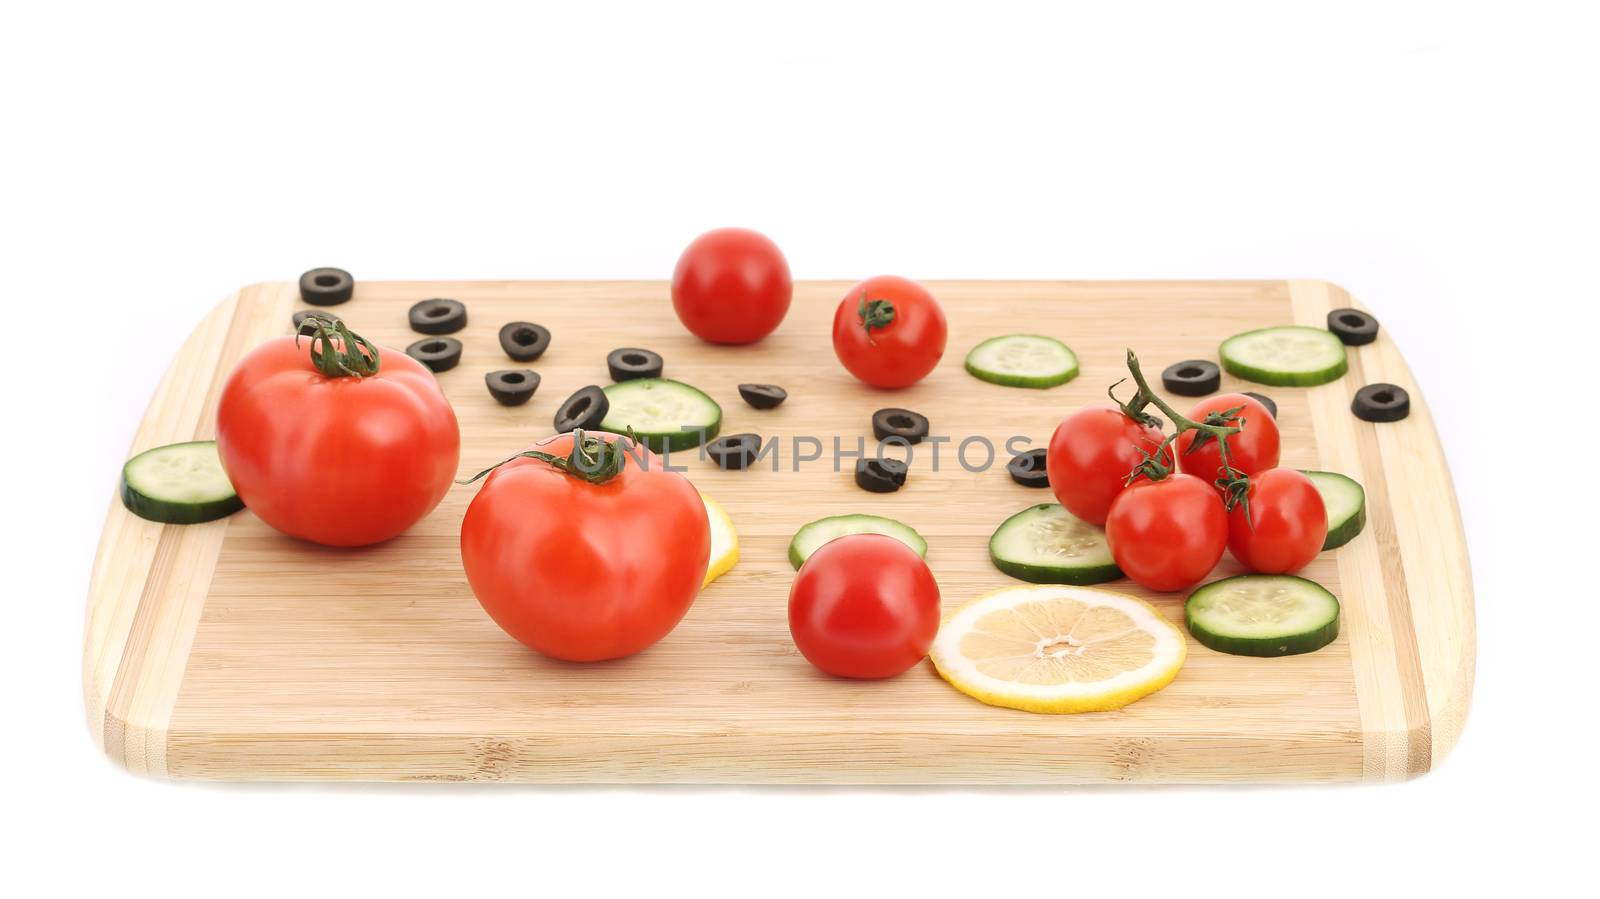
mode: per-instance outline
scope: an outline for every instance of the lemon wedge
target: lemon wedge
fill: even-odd
[[[738,539],[733,523],[725,511],[713,500],[702,494],[710,527],[711,543],[710,559],[703,586],[708,585],[735,565],[739,557],[739,548]]]
[[[940,675],[960,691],[988,704],[1034,712],[1068,713],[1114,710],[1163,688],[1173,680],[1186,659],[1186,641],[1182,632],[1151,605],[1133,596],[1099,589],[1061,585],[1014,586],[986,595],[950,614],[944,621],[929,655]]]

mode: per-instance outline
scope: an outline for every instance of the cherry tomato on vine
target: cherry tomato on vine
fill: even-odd
[[[800,568],[791,588],[788,611],[791,634],[802,654],[819,669],[838,676],[871,679],[893,677],[916,665],[927,653],[938,631],[940,612],[939,589],[930,569],[918,554],[897,539],[879,534],[857,534],[834,539],[815,551]]]
[[[710,556],[710,531],[705,506],[694,486],[642,446],[627,447],[626,439],[610,434],[581,434],[584,457],[574,455],[575,434],[558,434],[535,443],[527,452],[493,469],[469,506],[461,525],[460,549],[467,580],[483,608],[509,634],[540,653],[570,661],[593,661],[633,655],[656,643],[679,623],[700,591]]]
[[[1265,574],[1287,574],[1303,568],[1320,553],[1327,534],[1328,520],[1324,502],[1314,483],[1303,472],[1286,468],[1271,468],[1251,476],[1245,502],[1236,503],[1229,513],[1228,548],[1237,560],[1253,571]]]
[[[1112,504],[1106,524],[1106,538],[1115,562],[1128,577],[1146,588],[1161,592],[1177,591],[1199,582],[1215,567],[1228,543],[1229,523],[1221,495],[1212,484],[1191,475],[1173,473],[1154,481],[1142,476],[1125,489]]]
[[[848,371],[867,384],[881,388],[901,388],[913,384],[931,372],[944,353],[948,328],[943,310],[935,298],[918,283],[902,277],[885,275],[870,278],[852,287],[839,304],[833,321],[832,340],[836,355]]]
[[[1242,430],[1227,437],[1229,460],[1232,467],[1250,476],[1278,465],[1280,450],[1280,434],[1274,418],[1260,402],[1242,394],[1220,394],[1202,400],[1187,413],[1189,418],[1204,424],[1238,426]],[[1215,437],[1198,430],[1188,430],[1179,435],[1176,442],[1178,463],[1182,471],[1214,482],[1220,475],[1222,463],[1219,445]],[[1237,409],[1232,417],[1224,414]]]
[[[1047,454],[1047,475],[1051,488],[1059,502],[1076,517],[1097,526],[1104,526],[1113,501],[1123,490],[1129,476],[1148,454],[1157,454],[1163,439],[1159,429],[1140,423],[1112,404],[1083,407],[1066,418],[1053,433]],[[1163,464],[1171,466],[1171,448],[1162,454]]]
[[[686,328],[705,341],[722,344],[749,344],[775,331],[786,315],[792,296],[792,282],[788,264],[776,244],[760,233],[739,227],[712,230],[695,239],[680,256],[672,278],[671,291],[674,309]]]
[[[264,522],[289,535],[329,546],[362,546],[387,540],[406,530],[432,510],[449,490],[458,465],[460,436],[456,418],[433,373],[401,351],[376,346],[327,321],[328,326],[307,338],[281,337],[257,346],[238,363],[223,388],[217,411],[217,444],[223,465],[240,499]]]

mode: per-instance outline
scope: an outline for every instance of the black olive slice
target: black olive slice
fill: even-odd
[[[540,383],[540,375],[530,370],[498,370],[485,375],[486,386],[492,397],[499,403],[506,406],[517,406],[526,403],[534,394]]]
[[[759,435],[751,433],[740,433],[721,437],[706,445],[706,454],[723,470],[745,470],[759,455],[763,441]]]
[[[467,311],[465,305],[455,299],[436,298],[421,301],[413,305],[408,312],[408,318],[411,328],[418,333],[437,335],[456,333],[467,325]]]
[[[408,345],[405,353],[437,373],[447,371],[459,364],[462,352],[462,345],[460,341],[450,337],[437,336],[424,338]]]
[[[351,274],[341,269],[324,267],[310,270],[302,274],[299,281],[300,298],[309,305],[320,306],[329,306],[341,304],[351,299],[353,295],[354,280]]]
[[[554,428],[559,433],[569,432],[576,429],[595,430],[604,419],[609,410],[609,401],[603,390],[599,386],[591,385],[582,388],[566,399],[558,409],[554,417]]]
[[[1246,391],[1242,395],[1250,397],[1256,400],[1265,407],[1271,416],[1276,420],[1278,413],[1278,408],[1274,400],[1260,393]]]
[[[1346,345],[1357,346],[1371,343],[1375,340],[1379,330],[1379,323],[1371,314],[1356,309],[1347,308],[1330,311],[1327,317],[1327,327],[1333,333]]]
[[[1182,396],[1203,396],[1217,391],[1221,384],[1220,369],[1216,364],[1205,360],[1188,360],[1168,366],[1162,373],[1163,386],[1168,392]]]
[[[499,330],[499,341],[503,350],[511,359],[521,362],[533,361],[541,356],[549,346],[551,338],[550,331],[541,325],[520,321],[506,324]]]
[[[904,484],[907,472],[906,464],[892,459],[865,458],[857,461],[855,472],[855,480],[858,486],[870,492],[887,493],[896,491]]]
[[[1409,395],[1404,389],[1396,385],[1385,383],[1376,383],[1359,388],[1353,399],[1351,408],[1353,413],[1360,419],[1371,422],[1392,422],[1406,418],[1409,414]]]
[[[908,463],[892,458],[878,457],[865,460],[867,467],[889,478],[899,485],[904,485],[908,472]]]
[[[929,435],[929,421],[925,416],[907,409],[897,408],[885,408],[875,412],[872,417],[872,428],[876,439],[882,441],[890,437],[900,438],[908,444],[917,444]]]
[[[1013,456],[1007,465],[1008,474],[1017,483],[1025,487],[1036,488],[1049,487],[1046,457],[1048,451],[1044,448],[1037,448]]]
[[[303,324],[306,318],[314,315],[331,323],[336,324],[341,321],[340,317],[321,310],[300,310],[293,313],[292,318],[292,325],[299,335],[310,335],[314,330],[311,326]]]
[[[611,379],[618,382],[635,379],[662,377],[663,361],[660,355],[649,350],[637,348],[619,348],[607,355],[607,365]]]
[[[775,408],[787,398],[787,391],[776,385],[747,383],[738,385],[738,390],[741,396],[751,407],[762,410]]]

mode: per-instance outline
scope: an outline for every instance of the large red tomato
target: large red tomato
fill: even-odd
[[[1162,592],[1178,591],[1203,579],[1217,563],[1228,543],[1228,519],[1220,493],[1211,484],[1189,474],[1172,474],[1157,480],[1137,479],[1114,501],[1105,527],[1108,546],[1118,567],[1134,581],[1149,589]]]
[[[931,571],[921,557],[898,539],[878,534],[857,534],[834,539],[816,550],[803,565],[792,584],[788,612],[791,633],[802,654],[819,669],[839,676],[857,678],[887,678],[903,673],[925,657],[937,634],[940,613],[939,590]]]
[[[268,341],[246,355],[229,376],[219,400],[216,438],[224,468],[244,504],[267,524],[292,536],[332,546],[359,546],[383,541],[400,534],[432,510],[450,488],[460,457],[457,419],[431,371],[399,350],[375,347],[351,335],[361,348],[345,354],[343,339],[313,340],[285,337]]]
[[[930,373],[943,355],[947,337],[947,323],[941,306],[928,291],[914,281],[896,276],[874,276],[852,287],[836,309],[831,339],[837,356],[849,372],[869,385],[881,388],[898,388],[911,385]]]
[[[671,291],[675,311],[685,327],[702,339],[719,344],[747,344],[758,340],[775,330],[785,317],[792,298],[792,281],[787,262],[776,244],[759,232],[738,228],[722,228],[700,235],[681,255],[673,275]]]
[[[471,503],[461,524],[461,557],[470,586],[490,617],[513,637],[541,653],[569,661],[591,661],[629,656],[655,644],[683,618],[702,586],[710,555],[710,530],[704,504],[694,486],[642,446],[629,447],[615,434],[583,434],[583,450],[598,463],[588,468],[612,473],[602,480],[583,476],[585,466],[573,461],[574,434],[559,434],[534,444],[529,450],[563,462],[521,455],[493,470]]]
[[[1251,476],[1246,501],[1235,504],[1229,515],[1228,547],[1236,559],[1253,571],[1265,574],[1291,573],[1305,567],[1320,553],[1327,534],[1328,520],[1324,502],[1314,483],[1303,472],[1286,468],[1272,468]]]
[[[1144,453],[1156,454],[1163,440],[1160,430],[1134,420],[1115,405],[1095,405],[1079,409],[1062,422],[1053,433],[1047,454],[1047,474],[1049,483],[1059,502],[1076,517],[1097,526],[1105,524],[1112,502],[1122,492],[1130,474],[1144,459]],[[1163,464],[1171,464],[1170,448],[1162,457]]]
[[[1242,394],[1220,394],[1202,400],[1186,414],[1194,421],[1208,424],[1237,426],[1242,430],[1227,437],[1229,460],[1233,468],[1249,475],[1275,467],[1279,462],[1280,434],[1274,418],[1258,400]],[[1179,435],[1176,442],[1178,463],[1182,471],[1213,482],[1220,477],[1222,463],[1218,439],[1198,430],[1188,430]],[[1230,418],[1223,414],[1235,409],[1240,410]]]

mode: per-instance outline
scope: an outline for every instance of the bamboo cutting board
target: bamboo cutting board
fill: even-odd
[[[800,657],[787,632],[788,539],[805,521],[858,510],[900,518],[924,534],[946,609],[1013,582],[989,564],[986,539],[1004,518],[1050,494],[1014,485],[1003,470],[1005,438],[1024,434],[1041,447],[1065,413],[1103,398],[1132,344],[1152,375],[1175,360],[1215,357],[1221,339],[1246,329],[1292,323],[1321,326],[1329,309],[1355,305],[1343,290],[1319,281],[1267,282],[929,282],[951,322],[948,353],[934,374],[906,391],[878,392],[855,382],[831,356],[829,323],[848,282],[800,282],[785,325],[753,348],[707,346],[678,325],[663,282],[359,282],[353,301],[332,309],[366,337],[396,351],[412,341],[405,311],[420,298],[457,297],[470,309],[462,364],[438,376],[461,421],[463,477],[550,433],[554,408],[578,386],[607,383],[604,354],[619,346],[647,346],[666,357],[666,375],[699,386],[723,405],[723,433],[749,431],[784,439],[806,434],[853,449],[876,408],[902,405],[930,416],[935,434],[989,437],[1001,456],[988,472],[969,474],[945,446],[940,472],[919,451],[907,486],[894,495],[867,495],[825,457],[794,470],[725,472],[689,454],[687,476],[728,510],[741,536],[741,562],[704,591],[681,625],[657,646],[631,659],[586,666],[546,660],[505,636],[480,609],[463,578],[457,547],[459,523],[477,487],[457,486],[431,515],[393,542],[358,550],[329,550],[278,535],[247,511],[211,524],[167,527],[133,517],[113,498],[92,578],[85,635],[85,689],[91,730],[111,757],[134,772],[181,778],[316,780],[499,780],[553,782],[1005,783],[1397,780],[1429,771],[1457,742],[1470,700],[1475,656],[1471,582],[1456,500],[1428,409],[1389,335],[1350,351],[1350,374],[1320,388],[1255,388],[1277,400],[1285,465],[1345,472],[1367,488],[1367,529],[1302,572],[1341,598],[1344,630],[1333,644],[1314,654],[1268,660],[1223,655],[1190,641],[1188,662],[1169,688],[1117,712],[1054,717],[985,706],[948,687],[926,663],[889,682],[853,682],[824,676]],[[219,305],[181,346],[139,429],[131,451],[213,435],[216,397],[231,366],[256,343],[286,333],[299,301],[293,283],[248,286]],[[1080,356],[1081,376],[1047,392],[997,387],[963,372],[964,353],[982,339],[1019,330],[1057,336]],[[486,394],[484,373],[514,366],[497,347],[497,329],[508,320],[538,321],[554,333],[537,395],[525,407],[502,408]],[[1403,385],[1414,403],[1408,420],[1374,426],[1348,410],[1354,390],[1376,380]],[[791,399],[772,412],[749,409],[734,389],[742,381],[782,383]],[[1181,625],[1182,595],[1155,596],[1126,581],[1108,586],[1146,597]],[[1224,374],[1224,391],[1252,388]],[[1239,571],[1226,557],[1217,576]]]

